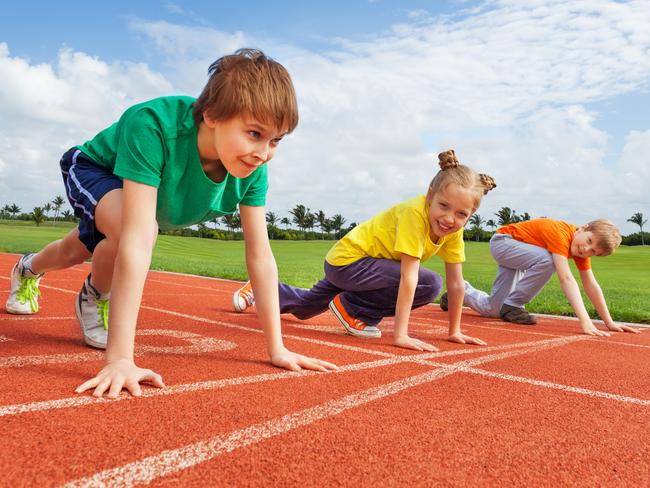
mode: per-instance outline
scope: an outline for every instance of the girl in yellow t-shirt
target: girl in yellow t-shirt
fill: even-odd
[[[432,303],[442,288],[441,276],[430,270],[420,267],[420,263],[435,254],[441,257],[445,263],[446,284],[448,295],[449,325],[449,338],[451,342],[485,345],[485,341],[462,334],[460,327],[464,289],[462,264],[465,260],[463,236],[463,228],[472,214],[478,209],[483,195],[496,186],[493,179],[486,175],[479,175],[470,168],[459,163],[453,149],[439,154],[440,170],[430,183],[427,194],[413,198],[388,209],[356,227],[334,245],[327,255],[325,262],[325,277],[310,289],[297,288],[279,283],[280,313],[291,313],[300,319],[307,319],[323,312],[329,307],[348,333],[362,337],[381,337],[381,332],[378,326],[383,317],[395,316],[394,345],[417,350],[436,351],[436,347],[407,335],[410,310]],[[236,310],[243,311],[255,302],[249,283],[233,294],[233,303]]]

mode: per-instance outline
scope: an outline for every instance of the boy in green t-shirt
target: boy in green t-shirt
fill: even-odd
[[[284,67],[257,50],[243,49],[218,60],[210,66],[208,82],[198,99],[187,97],[163,97],[130,107],[117,122],[82,145],[71,148],[62,158],[60,164],[68,198],[80,221],[79,226],[62,239],[51,243],[38,253],[23,256],[12,270],[10,294],[6,306],[8,313],[31,314],[38,312],[39,282],[44,273],[72,266],[92,257],[92,272],[85,280],[74,306],[86,342],[89,346],[106,349],[106,365],[95,377],[79,386],[77,393],[94,388],[94,396],[116,397],[124,387],[137,397],[141,394],[140,382],[147,381],[158,387],[164,386],[162,378],[151,370],[139,368],[134,363],[134,342],[137,318],[144,285],[159,227],[166,228],[183,227],[234,213],[239,205],[245,242],[247,268],[257,300],[258,315],[264,329],[269,354],[273,365],[293,370],[305,368],[323,371],[337,367],[330,363],[291,352],[283,346],[279,313],[277,268],[268,240],[264,208],[268,182],[266,163],[272,158],[281,138],[294,130],[298,122],[297,102],[290,76]]]

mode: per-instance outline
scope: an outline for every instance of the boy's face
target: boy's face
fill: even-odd
[[[434,194],[429,205],[429,220],[432,236],[442,237],[457,231],[465,225],[474,211],[474,195],[471,191],[456,184],[449,184],[445,189]]]
[[[571,255],[575,257],[586,258],[603,254],[600,249],[596,246],[592,232],[586,231],[581,227],[575,233],[571,243]]]
[[[285,134],[273,126],[261,122],[250,116],[240,115],[225,121],[216,121],[204,116],[205,124],[211,132],[210,144],[203,151],[199,148],[202,157],[209,159],[218,159],[232,176],[239,178],[244,178],[250,175],[259,167],[267,162],[272,158],[279,143]]]

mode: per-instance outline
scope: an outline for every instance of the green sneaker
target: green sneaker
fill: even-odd
[[[102,294],[91,285],[91,274],[85,280],[75,303],[76,312],[85,342],[92,347],[102,349],[106,349],[108,331],[110,294]]]
[[[26,315],[38,313],[39,309],[38,297],[40,296],[39,284],[42,274],[37,276],[24,276],[25,269],[23,261],[31,255],[24,255],[12,269],[9,296],[6,302],[6,310],[8,313]]]

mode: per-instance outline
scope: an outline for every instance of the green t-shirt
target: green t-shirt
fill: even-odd
[[[192,106],[195,101],[193,97],[172,96],[159,98],[129,107],[117,122],[99,133],[91,140],[77,147],[85,154],[100,165],[110,169],[118,178],[131,180],[158,188],[157,207],[157,222],[162,229],[186,226],[215,219],[236,212],[238,204],[253,206],[264,206],[268,185],[267,166],[263,165],[246,178],[236,178],[228,173],[222,182],[217,183],[209,179],[202,168],[197,145],[198,130],[192,115]]]

